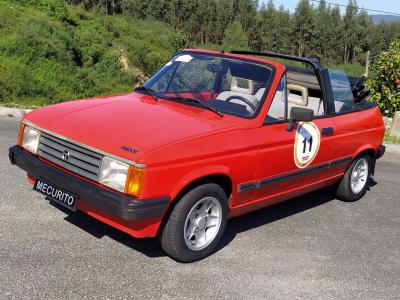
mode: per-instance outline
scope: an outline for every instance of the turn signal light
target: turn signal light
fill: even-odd
[[[139,196],[142,190],[144,170],[131,166],[129,168],[127,182],[125,188],[125,193],[134,196]]]
[[[17,141],[17,145],[21,146],[22,145],[22,141],[23,135],[25,124],[21,122],[20,124],[18,136]]]

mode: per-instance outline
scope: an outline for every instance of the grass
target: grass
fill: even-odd
[[[400,144],[400,137],[395,136],[391,136],[387,134],[385,134],[384,141],[385,143],[394,144]]]

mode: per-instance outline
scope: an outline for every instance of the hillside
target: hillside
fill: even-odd
[[[125,92],[130,91],[138,80],[142,80],[145,75],[151,73],[163,62],[168,59],[175,50],[171,43],[174,39],[174,31],[164,23],[138,20],[128,16],[97,16],[78,7],[68,5],[62,0],[42,1],[8,1],[0,0],[0,104],[33,105],[48,104],[70,99]]]
[[[370,15],[372,22],[376,24],[383,22],[389,23],[394,22],[400,22],[400,16],[391,15],[385,14],[377,14],[375,15]]]

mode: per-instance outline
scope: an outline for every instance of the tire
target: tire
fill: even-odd
[[[221,186],[213,183],[208,183],[195,187],[178,200],[162,230],[160,241],[163,249],[170,257],[180,262],[193,262],[204,258],[210,255],[214,251],[220,240],[226,227],[228,212],[227,196]]]
[[[362,154],[355,159],[352,163],[339,183],[336,190],[336,194],[337,198],[343,201],[349,202],[353,202],[358,200],[364,196],[368,187],[368,183],[370,178],[372,163],[371,157],[367,154]],[[352,185],[352,177],[355,182],[359,182],[359,185],[356,184]],[[365,168],[366,166],[366,171],[360,171]],[[359,180],[355,179],[359,178]]]

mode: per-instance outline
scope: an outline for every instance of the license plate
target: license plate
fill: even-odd
[[[34,190],[39,192],[45,195],[47,200],[53,201],[64,206],[65,207],[73,211],[76,211],[76,201],[77,197],[76,196],[57,187],[51,184],[39,179],[40,180],[37,180],[34,186]]]

